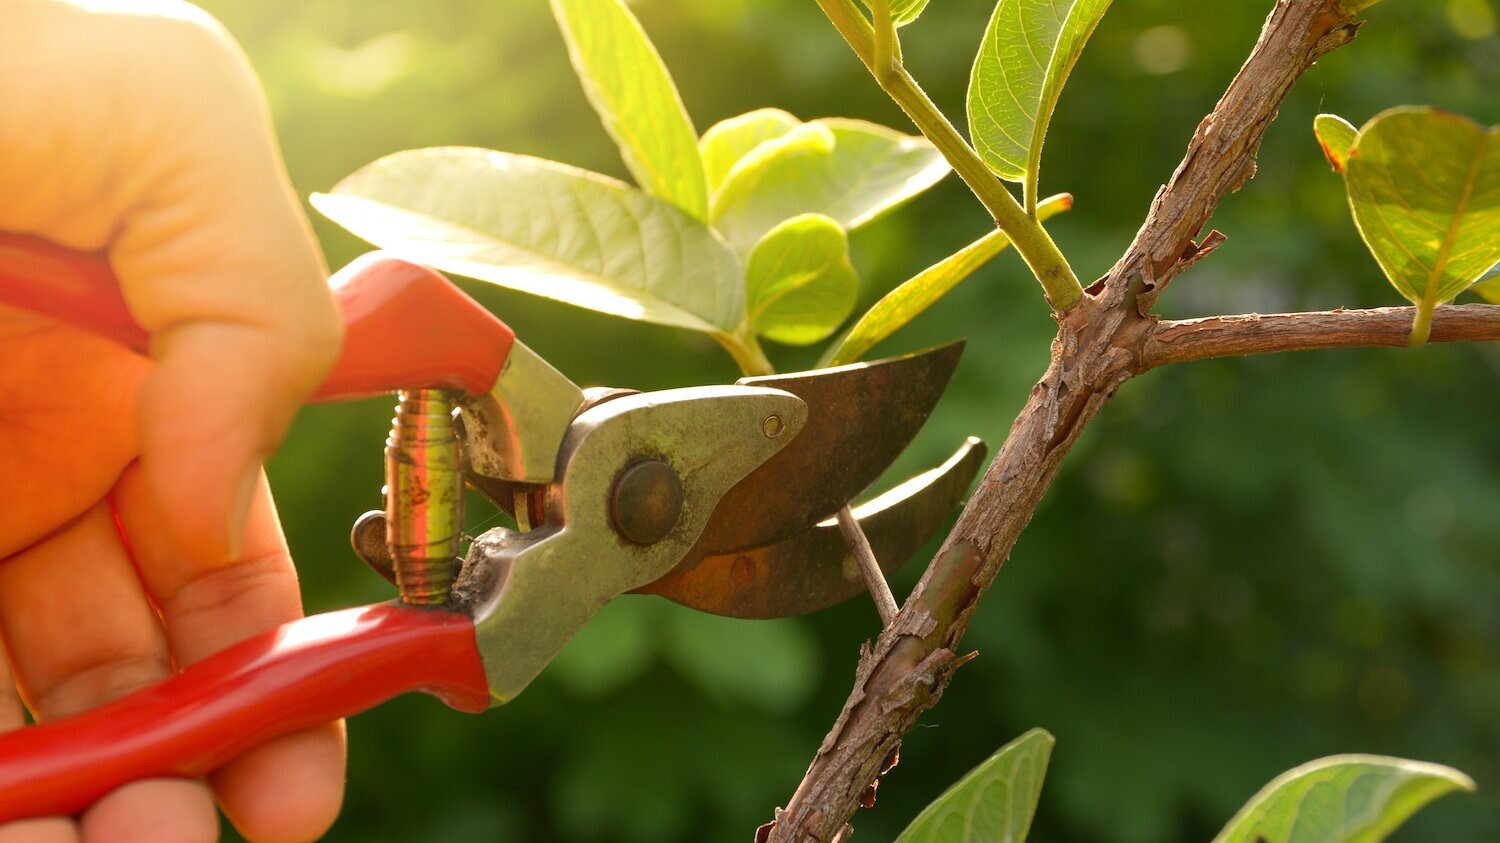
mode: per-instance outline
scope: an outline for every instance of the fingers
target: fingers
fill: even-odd
[[[10,483],[0,509],[0,559],[39,540],[105,496],[125,466],[137,457],[138,441],[132,418],[136,390],[150,367],[150,363],[82,330],[37,319],[28,320],[0,311],[0,397],[0,473]]]
[[[188,4],[160,1],[130,4],[22,3],[0,31],[0,102],[6,102],[8,120],[0,121],[0,229],[35,233],[79,249],[107,249],[131,312],[152,335],[152,356],[160,363],[145,382],[138,405],[143,463],[153,499],[175,517],[164,526],[184,556],[203,565],[222,564],[232,553],[260,461],[277,445],[294,411],[321,379],[336,354],[340,331],[320,255],[284,172],[259,86],[242,53],[218,24]],[[44,84],[37,84],[36,67],[50,68]]]
[[[0,843],[76,843],[77,837],[73,824],[64,818],[46,818],[0,825]],[[0,733],[22,727],[25,723],[25,714],[11,677],[7,659],[0,651]]]
[[[240,558],[223,567],[207,569],[184,557],[160,532],[163,521],[140,467],[133,466],[124,471],[113,498],[118,516],[127,535],[144,584],[159,608],[172,653],[180,665],[190,664],[260,631],[302,616],[296,577],[264,477],[257,476]],[[341,723],[288,735],[255,748],[209,778],[223,810],[244,836],[258,843],[310,840],[323,835],[335,820],[343,798],[344,743]]]
[[[113,700],[171,673],[165,639],[120,541],[110,509],[101,503],[54,535],[0,563],[0,628],[21,690],[40,722],[65,717]],[[107,796],[85,814],[81,824],[83,841],[198,843],[217,840],[218,824],[209,792],[202,783],[185,781],[136,782]],[[28,823],[28,833],[56,835],[58,840],[79,840],[70,822],[51,820]]]
[[[282,167],[259,86],[239,50],[218,27],[188,26],[171,39],[191,57],[193,78],[184,86],[177,67],[162,67],[148,89],[177,89],[178,107],[148,134],[168,160],[149,192],[162,199],[129,216],[109,251],[131,310],[152,335],[153,356],[159,363],[142,388],[138,407],[143,465],[152,500],[173,517],[163,526],[183,555],[199,564],[215,564],[235,555],[262,460],[274,450],[295,412],[328,370],[337,351],[341,328],[326,286],[323,262]]]

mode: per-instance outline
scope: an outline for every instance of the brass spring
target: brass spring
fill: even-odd
[[[407,604],[432,605],[445,603],[458,568],[463,519],[463,480],[459,438],[452,419],[453,403],[441,390],[426,389],[401,392],[386,446],[386,535],[400,596]]]

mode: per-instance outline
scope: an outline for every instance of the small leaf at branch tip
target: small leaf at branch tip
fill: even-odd
[[[1345,172],[1348,158],[1358,139],[1358,129],[1342,117],[1331,114],[1318,114],[1314,121],[1314,132],[1325,157],[1333,170],[1341,174]]]
[[[1035,197],[1039,161],[1048,126],[1064,85],[1086,43],[1110,5],[1110,0],[998,0],[985,32],[971,72],[967,98],[970,138],[981,158],[990,169],[1004,180],[1024,182],[1029,197]]]
[[[803,214],[782,223],[762,237],[751,252],[746,271],[746,321],[757,334],[782,344],[807,345],[824,339],[847,318],[857,299],[858,279],[849,259],[847,235],[835,220],[819,214]]]

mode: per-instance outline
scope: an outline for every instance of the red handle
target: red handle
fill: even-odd
[[[433,694],[455,709],[475,713],[489,706],[487,683],[470,620],[464,615],[384,604],[314,616],[281,626],[218,653],[159,684],[78,716],[0,735],[0,823],[31,817],[77,814],[116,787],[145,777],[200,777],[267,739],[364,711],[406,691],[418,690]]]
[[[329,280],[344,323],[344,343],[334,368],[314,396],[317,401],[370,396],[403,388],[444,387],[482,395],[493,386],[514,341],[514,332],[435,270],[385,254],[373,253],[353,261]],[[103,255],[76,252],[35,237],[0,233],[0,301],[88,329],[139,352],[146,352],[149,335],[130,315],[114,274]]]

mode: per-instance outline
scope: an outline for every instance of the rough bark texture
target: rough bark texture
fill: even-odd
[[[1074,442],[1115,390],[1135,373],[1174,359],[1171,348],[1183,359],[1248,352],[1223,336],[1233,327],[1196,334],[1183,323],[1166,323],[1162,338],[1148,307],[1173,278],[1223,240],[1215,231],[1200,243],[1194,241],[1223,197],[1254,175],[1255,153],[1283,98],[1302,73],[1324,54],[1351,41],[1357,29],[1339,0],[1278,0],[1254,49],[1212,113],[1201,122],[1177,171],[1155,197],[1145,221],[1128,250],[1076,307],[1060,315],[1050,364],[1016,420],[1006,440],[938,556],[895,619],[861,655],[853,691],[789,803],[756,837],[774,843],[844,840],[850,832],[847,823],[922,712],[936,703],[962,658],[957,649],[981,594],[992,582]]]

